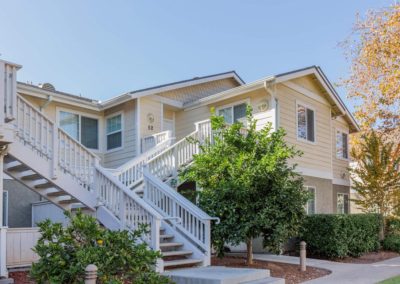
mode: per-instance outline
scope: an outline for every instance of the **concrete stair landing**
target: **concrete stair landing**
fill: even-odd
[[[163,275],[168,277],[177,284],[268,284],[285,284],[285,279],[270,277],[270,270],[262,269],[234,268],[230,268],[221,266],[208,266],[210,267],[190,268],[164,272]]]

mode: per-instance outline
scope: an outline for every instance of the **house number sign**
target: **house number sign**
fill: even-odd
[[[152,113],[148,113],[147,115],[148,129],[149,130],[153,130],[154,128],[153,124],[154,124],[155,119],[153,114]]]

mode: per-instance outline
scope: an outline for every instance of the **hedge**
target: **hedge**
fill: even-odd
[[[307,216],[301,230],[300,236],[300,240],[304,240],[307,244],[307,250],[309,254],[316,256],[331,258],[342,258],[348,256],[359,256],[366,252],[375,251],[380,248],[379,234],[381,223],[381,217],[377,214],[354,214],[350,215],[342,214],[317,214]]]

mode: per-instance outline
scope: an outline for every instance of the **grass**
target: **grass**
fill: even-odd
[[[383,281],[378,283],[379,284],[399,284],[400,282],[400,276],[395,276],[395,277],[387,279]]]

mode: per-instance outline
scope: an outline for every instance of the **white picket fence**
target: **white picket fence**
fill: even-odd
[[[38,255],[31,250],[36,244],[40,236],[38,228],[8,228],[6,241],[7,251],[6,262],[7,268],[12,268],[30,266],[34,262],[38,260]]]

